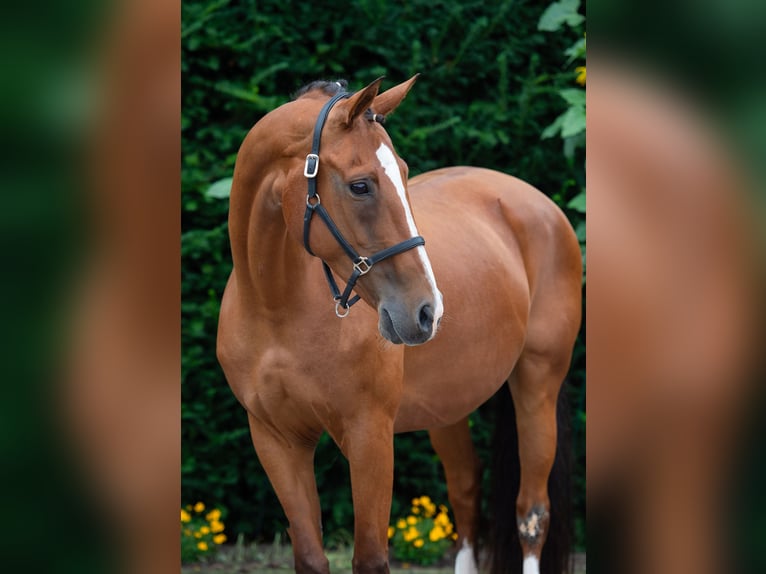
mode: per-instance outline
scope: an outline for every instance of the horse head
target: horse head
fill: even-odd
[[[282,197],[282,210],[290,234],[328,266],[327,275],[336,299],[336,312],[341,317],[348,313],[349,295],[352,287],[363,300],[378,311],[380,334],[395,344],[417,345],[429,341],[435,334],[444,308],[422,237],[418,234],[407,191],[408,166],[396,153],[389,137],[382,125],[384,118],[399,105],[415,81],[413,78],[379,95],[380,78],[353,95],[341,94],[342,85],[334,82],[317,83],[286,107],[285,120],[293,123],[283,133],[300,135],[285,148],[285,153],[294,156]],[[334,284],[333,274],[351,278],[343,294]]]

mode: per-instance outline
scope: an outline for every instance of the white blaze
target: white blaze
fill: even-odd
[[[382,142],[376,153],[385,173],[393,183],[404,210],[407,223],[412,237],[419,236],[407,198],[406,193],[397,161],[391,149]],[[415,248],[423,265],[425,274],[432,290],[436,307],[434,311],[434,326],[431,337],[435,336],[438,321],[443,314],[443,305],[441,293],[439,292],[428,256],[423,245]]]
[[[523,564],[523,574],[540,574],[539,567],[538,559],[533,555],[529,555],[524,559]]]
[[[457,554],[455,566],[455,574],[478,574],[478,569],[471,545],[464,538],[461,550]]]

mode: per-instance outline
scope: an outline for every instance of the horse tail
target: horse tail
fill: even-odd
[[[523,558],[516,525],[516,499],[520,485],[520,464],[518,452],[518,439],[513,401],[505,384],[495,396],[495,427],[493,439],[493,458],[491,462],[491,488],[489,498],[489,508],[490,514],[487,555],[490,574],[508,574],[512,572],[521,572]],[[557,404],[557,451],[548,484],[550,507],[549,533],[543,548],[540,564],[540,574],[559,574],[571,572],[570,555],[573,537],[572,480],[572,454],[569,407],[566,390],[563,386]]]

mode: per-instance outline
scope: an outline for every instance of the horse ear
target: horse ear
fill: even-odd
[[[416,81],[419,75],[417,74],[408,80],[396,86],[391,88],[375,97],[372,105],[374,112],[384,116],[390,114],[400,104]]]
[[[380,84],[383,79],[383,75],[346,100],[339,103],[338,106],[341,112],[342,121],[346,126],[350,126],[357,117],[369,109],[378,92]]]

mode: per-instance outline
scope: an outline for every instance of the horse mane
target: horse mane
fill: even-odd
[[[346,80],[343,79],[333,80],[334,81],[320,80],[313,81],[305,85],[296,91],[291,99],[296,100],[313,91],[319,91],[324,94],[332,97],[341,91],[346,91],[348,84]]]
[[[342,91],[346,91],[348,83],[345,79],[332,80],[334,81],[320,80],[312,81],[299,89],[293,94],[292,101],[296,100],[309,94],[316,91],[331,97]],[[364,114],[365,119],[383,124],[385,123],[385,115],[373,113],[371,109],[367,109]]]

